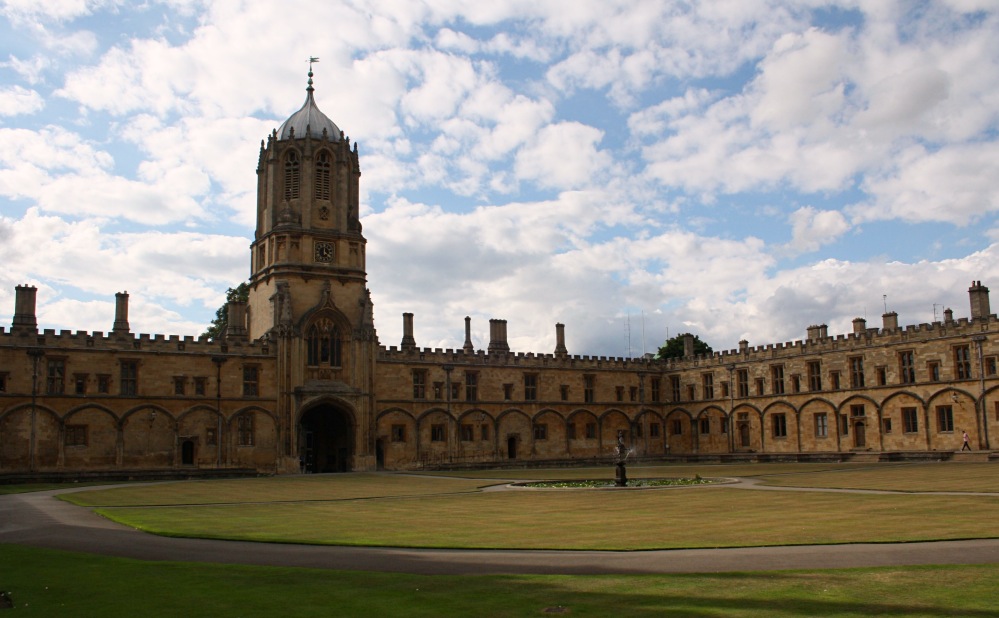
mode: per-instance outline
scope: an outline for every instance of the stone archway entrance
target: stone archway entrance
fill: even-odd
[[[354,429],[351,414],[333,405],[320,405],[305,411],[301,416],[299,423],[299,453],[306,472],[315,473],[346,472],[353,468],[354,445]]]

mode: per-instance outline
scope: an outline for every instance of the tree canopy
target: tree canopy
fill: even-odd
[[[689,333],[681,333],[667,340],[659,349],[656,358],[661,360],[673,358],[680,358],[684,357],[684,337]],[[711,354],[713,351],[709,345],[700,339],[697,335],[693,335],[694,343],[694,355],[702,355]]]
[[[213,340],[217,339],[226,329],[228,323],[227,303],[234,301],[247,301],[248,297],[249,287],[248,282],[243,282],[235,288],[229,287],[226,293],[226,302],[216,311],[216,316],[203,335],[206,335]]]

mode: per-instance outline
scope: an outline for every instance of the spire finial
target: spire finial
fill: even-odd
[[[311,92],[314,90],[312,76],[313,78],[313,72],[312,67],[313,63],[319,62],[319,58],[310,56],[309,61],[308,84],[307,91]]]

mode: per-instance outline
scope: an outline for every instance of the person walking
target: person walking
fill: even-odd
[[[971,449],[969,441],[970,439],[967,431],[963,431],[963,442],[962,451],[966,450],[971,451]]]

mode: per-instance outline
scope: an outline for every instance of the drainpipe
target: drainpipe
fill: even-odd
[[[736,430],[736,424],[734,416],[734,394],[735,390],[734,375],[735,365],[732,364],[727,367],[729,375],[729,383],[728,387],[730,398],[730,404],[728,424],[728,441],[729,453],[733,453],[735,440],[734,434]]]
[[[211,361],[215,364],[217,371],[217,382],[216,403],[217,423],[216,444],[217,458],[216,467],[221,469],[222,463],[222,447],[223,443],[222,432],[221,397],[221,370],[222,366],[228,359],[223,356],[213,356]]]
[[[985,381],[983,355],[983,342],[988,338],[984,335],[976,335],[971,338],[976,344],[978,360],[978,370],[980,381],[980,393],[979,400],[976,404],[976,423],[980,422],[979,431],[979,442],[980,448],[990,449],[990,439],[988,431],[988,424],[987,411],[985,403]],[[981,409],[981,415],[979,416],[979,406]],[[984,445],[981,443],[984,436]]]
[[[442,367],[445,373],[445,391],[448,421],[450,425],[452,417],[451,388],[451,375],[454,367],[450,364],[444,364]],[[461,427],[460,422],[456,422],[453,429],[448,434],[448,440],[451,444],[448,445],[447,451],[452,462],[455,458],[456,450],[460,448],[461,444],[460,435]]]
[[[37,433],[36,434],[37,420],[36,406],[37,392],[38,364],[40,360],[44,355],[44,351],[37,348],[32,348],[27,350],[27,354],[32,358],[32,389],[31,412],[30,438],[29,451],[29,468],[31,472],[35,472],[37,467],[36,459],[37,457],[36,451]]]

